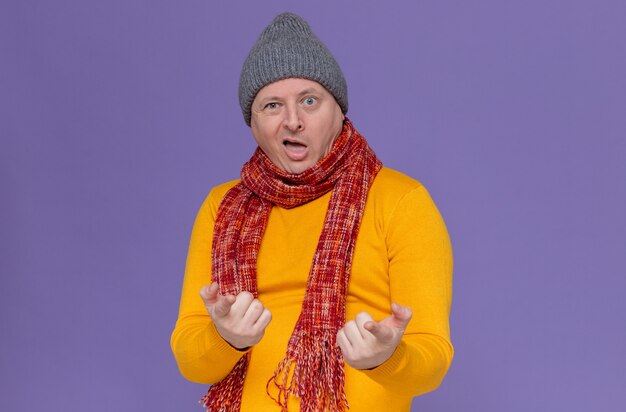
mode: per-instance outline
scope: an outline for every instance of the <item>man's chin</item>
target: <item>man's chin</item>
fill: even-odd
[[[307,170],[313,166],[313,164],[308,164],[311,162],[303,161],[290,161],[286,163],[284,168],[282,168],[284,171],[290,174],[298,174],[302,173]]]

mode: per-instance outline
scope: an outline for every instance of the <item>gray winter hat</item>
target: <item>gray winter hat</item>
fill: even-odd
[[[258,91],[267,85],[276,81],[288,78],[303,78],[315,81],[327,89],[334,97],[344,114],[348,112],[348,98],[346,81],[338,64],[326,46],[315,36],[307,22],[297,15],[290,13],[281,13],[263,31],[244,62],[239,83],[239,101],[246,125],[250,126],[251,108],[252,103]]]

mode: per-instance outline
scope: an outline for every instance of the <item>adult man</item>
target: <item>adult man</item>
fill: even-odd
[[[276,17],[261,35],[244,63],[239,90],[241,109],[259,148],[242,169],[241,179],[213,188],[196,219],[190,245],[179,317],[172,339],[172,348],[182,374],[193,381],[213,384],[203,402],[210,411],[271,411],[275,410],[344,411],[349,406],[352,411],[409,411],[412,397],[436,388],[445,375],[454,354],[449,338],[448,315],[450,306],[452,261],[449,241],[443,221],[425,189],[418,182],[383,166],[345,115],[348,108],[346,81],[335,59],[301,18],[287,12]]]

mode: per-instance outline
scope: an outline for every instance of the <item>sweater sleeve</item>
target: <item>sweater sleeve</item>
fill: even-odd
[[[389,280],[391,301],[411,307],[413,316],[398,347],[388,360],[376,368],[365,372],[369,377],[390,389],[404,395],[416,396],[436,389],[443,379],[451,363],[454,351],[450,340],[449,319],[452,291],[452,251],[445,224],[426,189],[421,185],[403,196],[398,202],[387,224],[386,235],[389,260]]]
[[[196,218],[191,236],[187,259],[178,319],[171,337],[171,347],[181,373],[187,379],[194,382],[208,384],[216,383],[225,377],[244,353],[233,348],[219,335],[207,312],[199,293],[201,287],[211,284],[211,254],[213,230],[219,199],[213,190],[202,205]]]

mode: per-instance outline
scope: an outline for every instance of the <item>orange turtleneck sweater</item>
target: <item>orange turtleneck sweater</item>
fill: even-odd
[[[388,360],[373,370],[357,370],[345,365],[345,389],[351,412],[388,410],[409,412],[412,398],[437,388],[448,370],[453,357],[448,321],[452,291],[452,256],[449,238],[444,222],[426,190],[419,182],[391,169],[383,168],[376,177],[370,189],[355,249],[346,306],[346,320],[352,319],[361,311],[369,312],[376,321],[389,316],[391,301],[413,308],[413,317],[399,346]],[[242,396],[242,411],[277,411],[280,407],[266,394],[266,383],[285,354],[285,350],[300,311],[312,259],[322,227],[330,196],[330,193],[292,210],[276,207],[272,209],[259,252],[257,264],[259,300],[272,312],[272,319],[262,340],[251,349],[251,357]],[[171,346],[181,373],[190,381],[211,384],[224,378],[243,354],[224,341],[215,329],[199,295],[200,288],[211,283],[211,252],[213,227],[219,203],[225,194],[238,181],[233,181],[214,188],[201,207],[195,222],[190,242],[178,320],[171,338]],[[299,410],[297,397],[291,396],[289,410]]]

